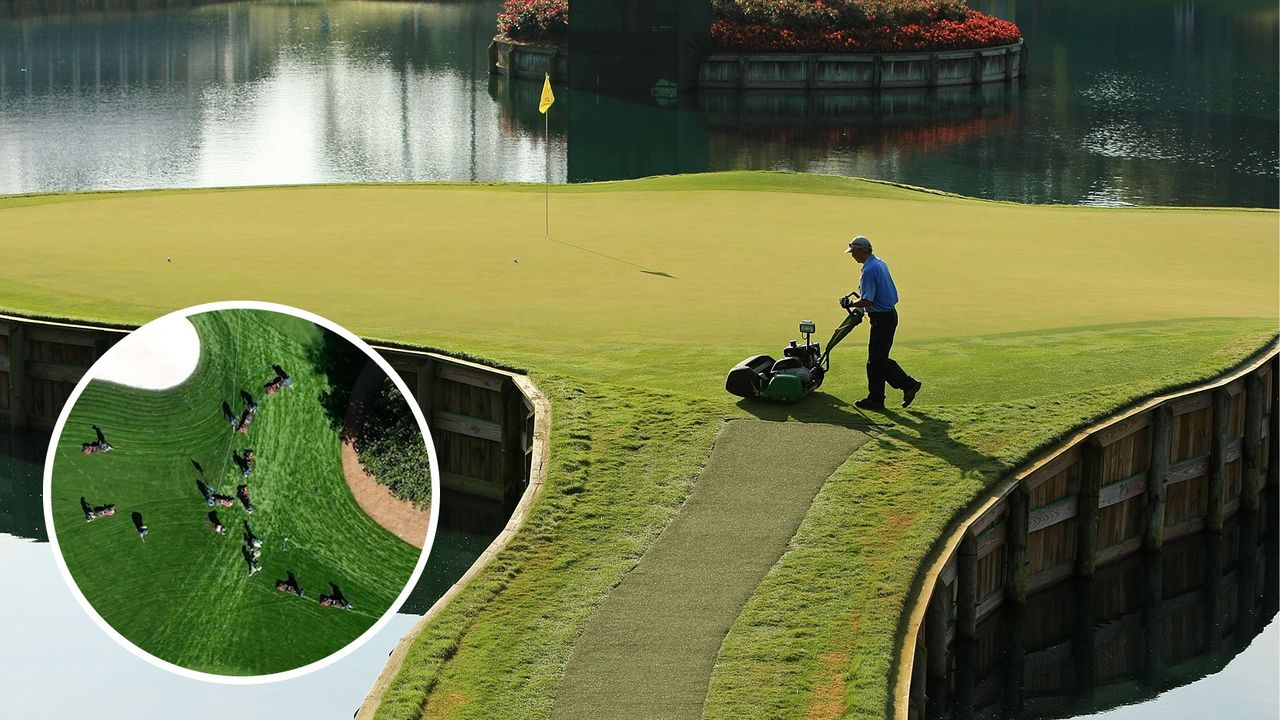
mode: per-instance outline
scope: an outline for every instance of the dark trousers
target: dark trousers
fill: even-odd
[[[871,312],[867,314],[870,321],[868,356],[866,367],[868,382],[868,398],[883,402],[885,398],[885,382],[895,389],[902,390],[916,386],[916,380],[911,377],[893,360],[889,357],[898,321],[897,312],[892,310],[885,312]]]

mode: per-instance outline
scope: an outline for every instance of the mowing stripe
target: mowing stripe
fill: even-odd
[[[717,439],[710,458],[684,507],[638,564],[608,596],[575,647],[558,694],[554,715],[557,720],[632,718],[696,719],[701,715],[710,675],[723,638],[756,586],[785,551],[824,480],[869,438],[862,432],[830,425],[739,420],[728,424]]]

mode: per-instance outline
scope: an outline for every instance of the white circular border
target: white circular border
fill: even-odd
[[[167,314],[156,320],[184,317],[222,310],[260,310],[286,314],[306,320],[336,333],[360,349],[384,371],[404,397],[420,429],[428,451],[432,496],[427,535],[417,564],[405,587],[383,616],[361,635],[336,652],[307,665],[277,673],[249,676],[222,675],[192,670],[161,659],[143,650],[121,634],[101,617],[83,595],[70,572],[60,550],[52,510],[52,490],[53,467],[58,442],[73,407],[95,374],[92,366],[78,382],[61,411],[54,427],[44,467],[43,484],[45,522],[59,571],[78,602],[92,619],[111,637],[130,652],[155,666],[186,678],[230,685],[258,685],[300,677],[337,662],[356,650],[386,625],[412,592],[422,574],[433,545],[438,525],[440,489],[438,463],[435,447],[421,409],[401,377],[370,345],[349,331],[325,318],[297,308],[275,303],[255,301],[222,301],[193,306]],[[104,353],[104,358],[115,351],[114,347]]]

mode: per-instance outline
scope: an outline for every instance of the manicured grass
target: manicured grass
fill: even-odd
[[[738,173],[552,188],[552,242],[542,240],[540,186],[329,187],[23,198],[0,201],[0,250],[14,261],[0,269],[0,305],[26,313],[139,323],[165,310],[230,295],[286,302],[329,316],[362,334],[472,354],[528,370],[551,400],[553,420],[547,486],[519,536],[421,635],[381,710],[380,717],[522,718],[551,716],[575,644],[601,606],[679,512],[725,418],[748,417],[884,426],[826,482],[785,553],[755,590],[720,648],[703,712],[710,717],[879,717],[885,713],[895,634],[915,573],[942,529],[984,486],[1069,429],[1154,391],[1216,373],[1255,351],[1275,335],[1278,249],[1275,211],[1031,207],[970,200],[881,184],[820,177]],[[856,284],[857,271],[842,249],[854,233],[868,234],[891,266],[904,299],[895,356],[927,386],[911,411],[867,418],[850,406],[862,394],[865,328],[859,328],[833,355],[833,371],[820,393],[795,406],[739,405],[722,391],[726,369],[749,354],[778,351],[801,319],[815,319],[823,339],[842,314],[834,300]],[[77,255],[84,237],[99,239],[113,251],[87,264]],[[287,261],[246,265],[240,260],[266,247]]]
[[[531,186],[372,186],[138,193],[12,198],[0,205],[1,306],[53,315],[141,323],[166,310],[229,297],[266,298],[307,308],[373,337],[412,342],[499,359],[509,364],[711,398],[720,398],[723,370],[752,352],[775,351],[803,319],[817,320],[821,337],[843,316],[835,299],[856,286],[857,268],[842,250],[854,233],[870,236],[903,290],[901,342],[944,341],[933,353],[949,378],[963,363],[948,363],[953,342],[997,334],[1148,321],[1275,316],[1277,251],[1274,211],[1123,209],[1033,206],[977,201],[840,178],[748,172],[552,188],[550,242],[542,239],[542,196]],[[968,402],[960,385],[936,384],[930,402]],[[86,263],[79,240],[86,238],[111,249]],[[857,391],[838,374],[838,395]],[[1055,373],[1036,373],[1052,384]]]
[[[100,615],[127,639],[155,656],[190,669],[228,675],[265,674],[295,668],[323,658],[354,640],[382,615],[407,583],[419,552],[374,523],[356,505],[342,475],[339,434],[319,399],[330,387],[322,368],[323,329],[303,320],[274,313],[226,309],[192,317],[202,342],[200,366],[186,383],[165,391],[146,391],[98,381],[91,382],[74,407],[58,444],[52,489],[54,520],[60,548],[78,587]],[[198,462],[208,483],[225,495],[234,495],[237,484],[248,483],[255,512],[207,505],[198,485]],[[233,432],[221,411],[225,400],[240,414],[242,388],[254,394],[261,408],[246,435]],[[262,541],[261,572],[251,577],[241,549],[245,521]],[[260,388],[272,376],[272,363],[282,364],[295,380],[295,386],[268,397]],[[100,426],[115,449],[106,454],[82,455],[80,443],[93,440],[92,424]],[[86,523],[78,500],[83,496],[91,505],[116,504],[117,515]],[[318,596],[330,592],[333,582],[356,608],[352,611],[319,607]],[[254,448],[257,460],[252,477],[243,479],[231,456],[246,447]],[[274,583],[292,571],[307,593],[305,598],[275,591]],[[149,530],[145,543],[138,536],[131,516],[137,511]],[[209,513],[214,511],[227,530],[224,536],[214,532]]]

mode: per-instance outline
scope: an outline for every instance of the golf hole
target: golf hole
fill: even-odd
[[[252,684],[292,678],[322,668],[352,652],[390,620],[421,576],[438,526],[439,467],[425,419],[406,385],[385,360],[352,333],[315,314],[267,302],[225,302],[187,308],[150,322],[109,349],[77,384],[56,422],[44,470],[44,513],[59,569],[78,601],[101,628],[139,658],[185,677],[234,684]]]

